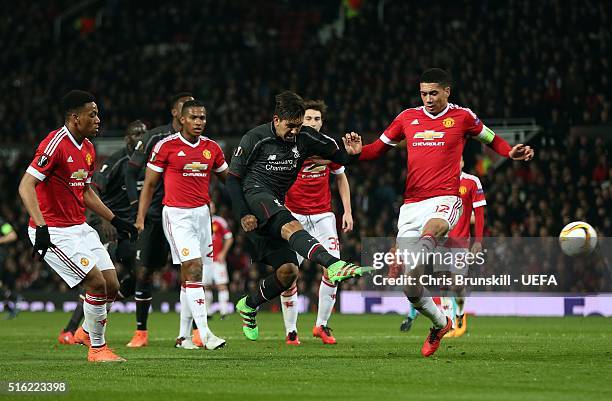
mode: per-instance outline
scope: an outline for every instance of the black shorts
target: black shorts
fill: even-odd
[[[253,261],[263,263],[271,266],[277,268],[286,263],[293,263],[297,265],[297,257],[295,251],[291,250],[288,243],[283,239],[278,237],[278,233],[271,233],[267,224],[271,217],[284,210],[290,213],[281,200],[271,193],[266,191],[251,190],[244,194],[245,200],[252,214],[257,218],[258,227],[256,230],[246,233],[250,243],[249,250]]]
[[[257,229],[246,234],[249,241],[249,247],[247,248],[254,262],[259,262],[271,266],[276,269],[282,265],[288,263],[298,264],[296,253],[290,248],[288,242],[282,239],[278,239],[268,235],[265,229]]]
[[[265,227],[270,218],[279,212],[284,210],[290,213],[283,203],[284,200],[280,200],[270,192],[264,191],[251,190],[243,194],[248,207],[252,214],[257,218],[258,226],[259,228]]]
[[[161,220],[146,218],[144,229],[140,234],[137,244],[138,253],[137,260],[139,260],[142,266],[148,269],[157,270],[162,268],[168,264],[169,245],[163,231],[163,224]]]

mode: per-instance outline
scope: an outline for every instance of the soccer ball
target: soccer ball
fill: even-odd
[[[597,234],[593,227],[585,222],[577,221],[568,224],[563,228],[559,236],[559,242],[562,250],[566,255],[574,257],[574,256],[587,255],[591,253],[595,248],[597,244]]]

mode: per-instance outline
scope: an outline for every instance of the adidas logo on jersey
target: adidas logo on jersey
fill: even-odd
[[[73,161],[73,159],[70,155],[67,160],[68,163],[72,163]]]
[[[181,150],[182,151],[179,151],[177,155],[183,157],[187,155]]]
[[[418,119],[414,119],[411,123],[411,125],[419,125],[419,123]]]

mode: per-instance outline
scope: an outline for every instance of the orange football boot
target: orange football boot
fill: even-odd
[[[74,339],[76,344],[80,344],[88,346],[92,345],[91,344],[89,334],[84,330],[82,326],[80,326],[76,331],[74,334]]]
[[[130,342],[126,344],[127,347],[134,348],[144,347],[148,345],[148,331],[146,330],[136,330],[136,331],[133,337],[130,341]]]
[[[125,362],[125,359],[115,354],[112,349],[108,348],[106,344],[104,346],[97,348],[91,347],[89,348],[88,357],[88,362]]]
[[[313,327],[313,337],[317,337],[321,338],[324,344],[333,345],[333,344],[337,344],[337,342],[335,338],[331,333],[332,329],[327,326],[321,325],[322,326],[317,326]]]
[[[72,332],[68,331],[62,331],[58,337],[59,344],[72,345],[76,344],[74,336]]]

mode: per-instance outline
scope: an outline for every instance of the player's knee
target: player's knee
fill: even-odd
[[[293,263],[288,263],[280,266],[277,271],[277,277],[279,281],[285,288],[289,288],[297,280],[298,274],[298,266]]]
[[[202,281],[202,264],[199,259],[195,259],[182,263],[182,269],[184,273],[183,276],[185,281],[195,281],[199,282]]]
[[[106,282],[101,272],[97,268],[93,268],[87,275],[83,283],[86,291],[89,292],[99,294],[106,294]]]
[[[434,218],[429,220],[423,229],[423,233],[429,233],[435,237],[438,238],[445,236],[449,229],[449,224],[446,220],[438,218]]]
[[[295,232],[303,229],[301,225],[295,218],[288,210],[281,210],[270,219],[269,224],[269,232],[286,240]]]
[[[120,285],[118,280],[116,276],[114,277],[106,277],[105,279],[106,293],[108,298],[113,300],[116,296],[119,290]]]
[[[281,235],[283,239],[288,240],[294,233],[303,229],[302,225],[296,220],[294,220],[283,225],[281,229]]]

